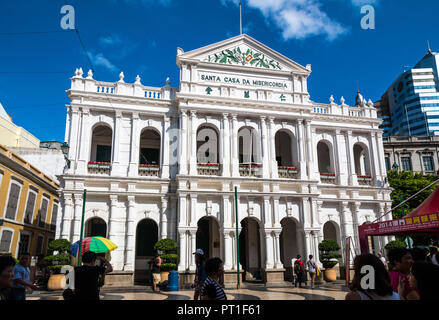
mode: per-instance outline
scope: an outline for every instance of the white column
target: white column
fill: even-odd
[[[113,155],[113,159],[111,172],[111,176],[117,176],[120,174],[119,169],[119,165],[120,143],[120,138],[121,124],[122,114],[120,111],[116,111],[114,125],[114,137],[112,147]]]
[[[179,207],[178,205],[179,215],[178,226],[181,227],[187,227],[187,198],[186,194],[180,194],[179,199]]]
[[[126,223],[126,219],[121,218],[118,212],[118,195],[110,195],[110,199],[111,205],[110,205],[109,230],[108,232],[110,240],[118,245],[118,248],[111,253],[112,258],[113,270],[122,270],[124,266],[124,261],[125,235],[125,230],[124,226]]]
[[[264,227],[267,228],[272,228],[273,226],[271,214],[270,196],[264,196],[263,199],[264,221],[265,222]]]
[[[346,185],[348,184],[348,180],[346,174],[346,155],[343,149],[342,137],[340,130],[336,130],[335,133],[335,137],[334,141],[335,143],[334,148],[335,148],[334,152],[336,164],[336,170],[338,183],[341,185]]]
[[[275,196],[273,197],[272,198],[272,204],[274,220],[274,227],[277,228],[281,228],[279,213],[279,197]]]
[[[378,217],[376,218],[382,218],[378,221],[383,221],[387,218],[383,215],[385,215],[385,204],[383,203],[379,203],[378,206],[379,211],[378,212]],[[383,241],[383,247],[389,242],[388,237],[389,236],[384,236],[382,237]]]
[[[317,222],[317,226],[320,227],[321,227],[322,223],[322,217],[321,219],[322,211],[323,201],[316,201],[316,210]]]
[[[303,120],[299,119],[296,126],[297,128],[297,146],[299,162],[300,178],[302,180],[306,180],[308,176],[307,173],[307,167],[306,169],[307,162],[305,159],[305,147],[306,139],[304,139],[304,135]]]
[[[187,115],[186,110],[181,110],[180,119],[180,134],[179,153],[180,157],[179,162],[179,173],[183,175],[187,175],[187,150],[188,146],[187,139]]]
[[[167,213],[168,201],[167,197],[163,197],[161,200],[161,225],[160,227],[161,231],[160,238],[163,239],[167,238],[167,226],[168,228],[167,221]]]
[[[223,136],[222,143],[223,141],[222,163],[222,173],[224,177],[230,177],[230,159],[231,155],[230,142],[230,128],[228,116],[228,113],[223,113],[222,123],[223,125],[223,133],[222,131]]]
[[[129,172],[129,176],[132,177],[136,177],[138,174],[139,155],[139,151],[140,147],[139,148],[140,138],[138,132],[139,114],[137,113],[133,113],[132,115],[131,138],[130,159]]]
[[[278,164],[276,160],[276,153],[275,138],[275,134],[274,117],[269,117],[269,140],[270,148],[269,146],[270,152],[270,161],[269,161],[271,169],[271,175],[272,179],[277,179],[278,177]]]
[[[224,269],[227,270],[232,270],[233,263],[232,265],[233,258],[232,239],[230,236],[230,232],[229,231],[225,231],[223,232],[224,238]]]
[[[191,230],[190,233],[190,240],[191,248],[189,253],[190,255],[190,265],[189,269],[193,271],[196,270],[195,257],[196,256],[192,253],[196,251],[196,230]]]
[[[185,271],[186,269],[186,256],[187,246],[186,248],[187,235],[186,231],[182,230],[179,230],[179,241],[180,251],[179,255],[180,261],[178,268],[179,271]]]
[[[170,150],[170,142],[169,138],[170,132],[169,133],[170,123],[170,118],[166,116],[164,117],[163,126],[162,138],[163,144],[162,151],[162,155],[161,174],[162,179],[169,179],[170,175],[170,154],[169,156]]]
[[[354,145],[353,147],[352,131],[347,131],[347,152],[348,158],[349,178],[349,184],[353,186],[357,186],[358,185],[358,181],[355,169],[355,160],[353,151]]]
[[[231,228],[232,226],[232,214],[233,210],[230,210],[230,196],[228,195],[224,195],[222,196],[223,200],[223,214],[224,228]]]
[[[361,202],[355,202],[353,206],[353,210],[354,209],[352,213],[353,217],[353,234],[356,247],[357,250],[359,250],[360,246],[359,240],[358,227],[359,225],[358,218],[360,214],[360,210]]]
[[[260,117],[261,121],[261,130],[262,142],[261,140],[262,148],[262,177],[268,179],[269,177],[269,153],[267,139],[267,133],[266,120],[265,122],[266,116],[262,116]]]
[[[308,257],[311,253],[311,236],[309,231],[305,231],[305,246],[306,251],[305,255],[304,260],[308,258]]]
[[[74,197],[74,205],[75,209],[74,213],[74,217],[73,228],[74,226],[73,235],[73,242],[80,240],[80,234],[81,224],[83,199],[82,194],[75,194]]]
[[[61,238],[63,239],[72,240],[71,226],[72,222],[72,214],[73,208],[72,195],[70,194],[64,194],[64,207],[62,221],[62,227]]]
[[[387,173],[385,161],[385,154],[382,136],[382,133],[378,132],[376,135],[377,144],[379,157],[380,173],[381,180],[384,186],[385,177],[387,176]]]
[[[280,232],[278,231],[279,232],[275,232],[275,264],[274,268],[277,269],[277,268],[281,268],[282,266],[280,259]]]
[[[190,149],[191,147],[190,158],[190,175],[197,175],[197,118],[196,111],[191,111],[191,135],[190,133],[191,138]]]
[[[78,157],[77,150],[78,140],[80,136],[78,126],[79,128],[79,115],[78,108],[74,107],[71,107],[71,118],[70,137],[70,141],[68,142],[69,146],[69,157],[68,157],[71,163],[71,167],[70,168],[69,173],[73,173],[75,171],[76,165],[77,155]]]
[[[89,146],[91,142],[90,139],[90,132],[89,123],[90,113],[88,108],[82,108],[82,122],[81,131],[80,138],[81,136],[80,143],[80,155],[78,164],[78,168],[77,170],[79,174],[85,175],[87,172],[87,164],[89,160]]]
[[[193,227],[197,227],[196,215],[197,205],[197,195],[195,194],[190,194],[190,226]]]
[[[376,142],[376,133],[371,131],[370,135],[370,139],[371,147],[369,159],[371,168],[370,172],[373,178],[374,184],[374,186],[378,186],[377,185],[378,180],[381,180],[379,162],[380,156],[378,153]]]
[[[315,162],[317,162],[317,159],[314,159],[313,148],[313,139],[311,129],[311,120],[305,120],[306,136],[307,157],[306,162],[307,160],[307,165],[308,179],[312,180],[313,179],[318,177],[314,177],[315,175],[314,170]],[[317,168],[317,172],[318,170],[318,166],[316,166]]]
[[[265,233],[266,247],[266,269],[272,269],[274,266],[274,262],[273,256],[274,252],[273,244],[273,240],[271,235],[270,232],[266,231]]]
[[[319,240],[319,234],[316,232],[314,232],[313,237],[315,251],[314,249],[314,259],[316,263],[320,265],[319,248],[318,250]]]
[[[239,155],[238,134],[238,123],[237,116],[236,114],[232,114],[232,164],[232,177],[238,177],[240,176],[239,171]]]
[[[309,205],[309,199],[307,198],[302,198],[302,217],[301,221],[305,229],[306,228],[310,228],[311,226],[311,216],[310,211],[311,209]]]
[[[125,258],[124,271],[134,271],[135,257],[134,258],[135,242],[135,227],[134,223],[135,207],[135,196],[128,196],[128,212],[126,222],[126,239],[125,254]]]
[[[318,228],[320,225],[318,219],[318,214],[317,209],[318,211],[317,202],[315,199],[312,199],[311,202],[311,206],[310,208],[312,220],[312,227],[314,228]]]

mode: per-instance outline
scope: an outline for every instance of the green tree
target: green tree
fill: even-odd
[[[425,176],[419,173],[415,174],[413,172],[403,171],[402,172],[389,171],[388,176],[390,187],[394,189],[391,194],[392,206],[395,207],[427,186],[438,179],[438,177],[431,175]],[[417,196],[404,204],[404,205],[393,211],[393,219],[400,219],[403,215],[403,206],[405,216],[415,209],[433,193],[437,186],[438,185],[434,185],[427,189]]]

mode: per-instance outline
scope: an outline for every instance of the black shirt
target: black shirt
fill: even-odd
[[[160,266],[158,265],[159,261],[159,260],[157,257],[153,262],[152,273],[160,273]]]
[[[101,267],[95,266],[82,266],[78,267],[75,267],[75,293],[74,300],[99,300],[99,276],[103,271]]]

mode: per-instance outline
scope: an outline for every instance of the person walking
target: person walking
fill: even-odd
[[[202,286],[207,277],[207,275],[205,269],[205,265],[206,263],[204,255],[204,251],[202,249],[198,249],[192,254],[195,254],[196,272],[194,284],[191,286],[195,289],[194,296],[194,300],[198,300],[200,296],[201,292]]]
[[[0,255],[0,300],[14,300],[14,296],[12,294],[12,287],[14,274],[13,269],[15,265],[15,261],[12,256],[6,255]]]
[[[394,248],[389,253],[390,272],[391,284],[394,292],[399,292],[398,288],[401,281],[404,285],[404,295],[401,297],[406,300],[418,300],[419,296],[417,292],[410,286],[408,276],[410,272],[411,268],[413,264],[413,259],[411,254],[409,250],[402,248]]]
[[[160,284],[161,280],[160,269],[161,263],[162,263],[160,255],[156,254],[154,258],[152,267],[153,285],[153,291],[156,292],[161,292],[159,291],[161,290],[157,289],[157,285]]]
[[[201,291],[201,300],[227,300],[227,297],[222,287],[218,284],[219,280],[224,273],[224,266],[222,260],[219,258],[211,258],[206,261],[205,268],[207,277],[203,284]]]
[[[409,283],[411,288],[419,292],[417,299],[420,300],[434,300],[439,301],[439,267],[431,263],[418,261],[414,263],[411,269],[409,277]],[[407,296],[405,291],[406,287],[403,281],[401,279],[398,289],[399,294],[402,296]]]
[[[83,254],[82,259],[82,266],[74,267],[74,276],[75,289],[73,297],[74,300],[84,300],[95,301],[100,300],[99,291],[99,278],[100,274],[104,272],[103,268],[96,266],[96,262],[97,256],[95,252],[88,251]]]
[[[400,296],[395,292],[393,290],[389,274],[381,260],[373,254],[364,254],[356,256],[354,260],[354,276],[350,288],[351,291],[346,295],[345,300],[400,300]],[[361,279],[369,274],[362,271],[364,266],[372,267],[374,271],[375,285],[373,289],[362,287],[363,281]]]
[[[311,282],[311,289],[315,288],[314,287],[315,280],[317,269],[316,263],[315,262],[313,258],[313,255],[309,255],[309,259],[307,262],[307,266],[308,272],[310,276]]]
[[[37,286],[30,282],[30,271],[29,266],[31,257],[30,257],[29,253],[23,253],[20,258],[19,263],[14,267],[13,272],[14,273],[13,280],[13,293],[16,300],[26,300],[26,292],[27,288],[32,290],[36,290]]]
[[[295,284],[296,289],[299,284],[299,288],[303,287],[301,286],[302,282],[305,283],[305,276],[306,276],[304,264],[302,260],[300,255],[297,255],[297,258],[294,264],[294,272],[296,276],[297,280]]]

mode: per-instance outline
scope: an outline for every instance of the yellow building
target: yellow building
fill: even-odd
[[[15,257],[19,257],[21,253],[28,252],[33,256],[41,254],[46,254],[48,242],[54,239],[56,226],[56,218],[59,206],[59,200],[58,193],[59,185],[46,175],[16,154],[12,152],[2,145],[0,145],[0,253],[7,252],[11,253]]]
[[[10,147],[36,148],[40,148],[40,140],[35,137],[23,128],[18,126],[13,123],[11,118],[0,103],[0,144]]]

